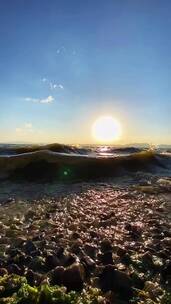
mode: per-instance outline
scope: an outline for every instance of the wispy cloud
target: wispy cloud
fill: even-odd
[[[62,46],[58,48],[57,51],[58,56],[59,54],[64,52],[65,53],[66,52],[66,48],[63,46]]]
[[[61,84],[59,84],[53,83],[55,84],[51,83],[48,83],[50,84],[50,88],[51,90],[55,89],[59,89],[63,90],[64,88],[65,87]]]
[[[64,86],[61,84],[58,85],[58,86],[60,89],[64,89]]]
[[[30,129],[32,128],[32,123],[28,122],[25,123],[25,128]]]
[[[40,99],[38,99],[30,97],[26,97],[25,100],[31,102],[44,104],[48,104],[53,102],[54,101],[54,97],[50,95],[46,98]]]
[[[25,98],[26,101],[37,102],[39,101],[39,99],[28,97]]]
[[[46,78],[42,78],[41,80],[43,83],[47,83],[47,84],[51,90],[58,89],[63,90],[64,88],[65,87],[61,84],[56,83],[51,81]]]
[[[34,132],[33,128],[32,123],[28,122],[26,122],[23,126],[19,127],[18,126],[15,130],[17,134],[29,133],[33,133]]]
[[[44,103],[44,104],[48,103],[52,103],[54,101],[54,97],[50,95],[51,96],[46,97],[48,98],[43,99],[39,99],[38,103],[39,102],[40,103]]]
[[[47,82],[47,78],[42,78],[42,82]]]
[[[57,54],[58,55],[66,53],[69,55],[71,55],[75,56],[77,53],[75,49],[76,48],[70,49],[68,49],[64,46],[62,46],[58,48],[56,52]]]

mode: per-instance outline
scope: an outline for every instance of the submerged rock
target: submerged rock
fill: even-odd
[[[103,253],[107,251],[111,251],[112,250],[112,246],[110,241],[107,239],[106,239],[102,241],[100,245],[101,245],[101,250]]]
[[[45,262],[43,258],[44,257],[39,256],[35,256],[37,257],[34,257],[31,261],[29,265],[29,269],[30,268],[34,271],[36,271],[41,272],[45,270]]]
[[[120,246],[117,246],[116,249],[117,255],[119,255],[121,257],[125,255],[127,251],[126,250],[126,249]]]
[[[28,283],[32,286],[36,286],[40,285],[40,284],[43,280],[44,277],[40,274],[31,270],[29,270],[26,272],[26,276]]]
[[[50,254],[48,254],[45,261],[45,264],[49,270],[50,270],[58,266],[60,266],[60,262],[57,256]]]
[[[171,279],[171,261],[167,261],[161,272],[163,279],[166,280],[170,277]]]
[[[29,240],[25,243],[24,248],[27,254],[28,253],[29,254],[37,249],[37,248],[34,243],[30,240]]]
[[[23,273],[23,269],[21,269],[18,265],[14,264],[11,264],[7,266],[8,273],[11,274],[13,273],[18,275],[22,275]]]
[[[96,254],[97,250],[97,246],[89,244],[85,244],[84,249],[85,253],[91,257],[92,258],[94,258]]]
[[[75,254],[66,254],[68,255],[64,256],[63,261],[64,266],[67,267],[75,263],[78,258],[77,257]]]
[[[110,265],[105,266],[105,267],[100,275],[99,280],[100,286],[103,292],[112,291],[113,291],[119,294],[120,297],[124,299],[129,299],[132,297],[133,293],[132,286],[133,288],[133,283],[131,279],[126,273],[116,270],[114,266]]]
[[[79,263],[76,263],[70,266],[65,269],[63,266],[59,266],[52,270],[48,275],[50,278],[52,284],[57,285],[63,285],[66,287],[67,287],[68,292],[70,290],[80,291],[83,287],[85,276],[84,266],[83,265]]]
[[[63,284],[64,276],[64,272],[65,270],[63,266],[59,266],[57,267],[50,272],[49,275],[51,282],[54,285],[59,285],[59,286]]]
[[[87,273],[88,274],[89,274],[93,271],[96,266],[96,264],[94,260],[88,256],[84,254],[84,255],[81,259],[81,261],[83,264]]]
[[[112,251],[108,251],[106,252],[100,256],[100,261],[101,261],[103,265],[110,265],[111,264],[112,265],[113,264],[113,260]]]
[[[64,271],[63,276],[63,282],[64,286],[66,286],[68,291],[71,290],[79,291],[82,290],[84,282],[85,277],[84,266],[81,264],[73,264],[73,265],[69,267]]]
[[[153,260],[152,256],[149,251],[148,251],[144,253],[141,258],[142,258],[143,265],[147,268],[153,268],[154,266]]]
[[[3,276],[8,274],[8,272],[6,268],[0,268],[0,276]]]

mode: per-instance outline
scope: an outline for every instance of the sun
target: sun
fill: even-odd
[[[111,143],[120,138],[121,134],[121,128],[120,124],[116,119],[111,116],[101,116],[93,123],[92,128],[92,135],[95,140],[102,143]]]

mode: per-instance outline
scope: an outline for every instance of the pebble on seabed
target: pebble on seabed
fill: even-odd
[[[35,201],[25,204],[24,209],[15,211],[14,204],[6,204],[1,206],[0,219],[1,236],[0,241],[0,275],[2,276],[8,273],[25,274],[30,284],[34,285],[49,277],[51,284],[65,285],[68,290],[80,290],[87,284],[94,280],[105,292],[111,291],[118,293],[120,298],[132,298],[132,287],[150,286],[155,287],[159,280],[157,273],[161,275],[162,285],[166,282],[171,274],[171,260],[170,256],[171,242],[171,225],[165,214],[163,201],[152,194],[147,195],[137,191],[123,190],[114,190],[112,186],[100,185],[98,186],[89,186],[79,193],[73,193],[65,197],[48,200],[44,199]],[[150,285],[149,281],[153,281],[154,286]],[[153,292],[153,297],[158,293]]]

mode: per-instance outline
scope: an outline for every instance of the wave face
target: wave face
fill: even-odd
[[[49,180],[56,179],[62,181],[84,180],[98,178],[118,176],[122,176],[126,174],[131,174],[138,171],[147,172],[154,174],[158,174],[165,171],[165,175],[171,176],[171,155],[162,151],[148,150],[147,148],[127,147],[95,147],[89,146],[85,147],[75,146],[70,146],[58,144],[52,144],[48,145],[0,145],[0,178],[3,179],[26,180],[30,181],[37,180]]]

